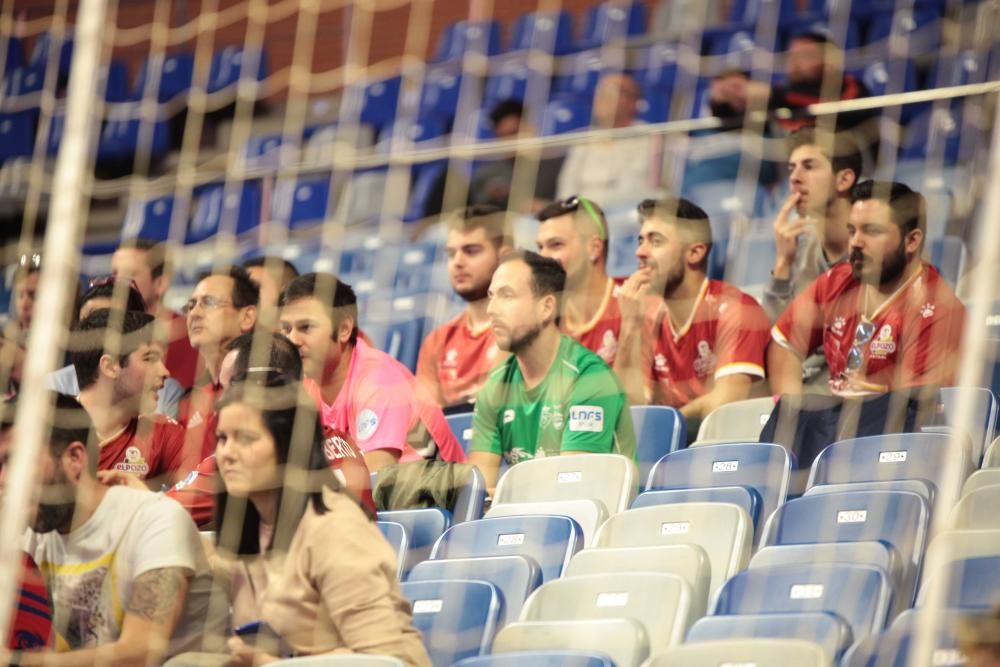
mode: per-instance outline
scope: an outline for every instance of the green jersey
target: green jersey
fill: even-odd
[[[636,441],[626,396],[613,372],[600,357],[564,334],[555,360],[544,379],[530,390],[526,387],[516,357],[512,355],[491,371],[476,400],[471,450],[499,454],[511,465],[523,460],[558,455],[564,450],[597,453],[618,453],[635,458]]]

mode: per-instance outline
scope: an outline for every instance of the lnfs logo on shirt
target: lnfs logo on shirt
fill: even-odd
[[[604,428],[604,409],[599,406],[580,405],[571,407],[569,414],[569,430],[572,432],[603,432]]]

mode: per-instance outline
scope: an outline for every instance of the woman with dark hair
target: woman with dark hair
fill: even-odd
[[[337,653],[361,653],[393,656],[414,667],[430,667],[420,635],[412,623],[411,610],[397,583],[395,555],[375,524],[373,515],[342,489],[323,451],[324,435],[315,404],[296,383],[288,384],[282,374],[269,373],[261,381],[248,374],[246,381],[232,385],[220,399],[216,459],[223,486],[216,501],[217,551],[212,563],[230,582],[233,623],[238,633],[229,642],[230,655],[224,657],[227,665],[257,665],[276,660],[277,656]],[[170,664],[215,664],[204,656],[181,656]]]

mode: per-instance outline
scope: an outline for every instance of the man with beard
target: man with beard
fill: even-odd
[[[633,403],[668,405],[679,409],[689,422],[689,432],[695,433],[697,422],[720,405],[749,398],[754,381],[764,379],[764,353],[768,340],[768,319],[757,302],[731,285],[707,278],[706,269],[712,238],[709,217],[700,207],[681,197],[644,201],[637,208],[642,224],[637,252],[640,267],[622,286],[619,298],[622,314],[621,344],[615,367]]]
[[[849,260],[825,272],[794,300],[772,329],[773,342],[768,350],[768,372],[774,392],[784,394],[801,393],[802,358],[821,344],[830,370],[830,389],[837,395],[851,395],[886,392],[896,388],[923,385],[949,385],[953,380],[965,316],[964,307],[935,268],[921,259],[926,227],[924,198],[902,183],[866,181],[854,187],[851,193],[852,206],[848,223],[850,242]]]
[[[86,412],[70,397],[47,393],[55,411],[48,444],[39,452],[37,489],[23,549],[39,564],[53,601],[53,626],[67,651],[0,655],[3,664],[78,666],[101,664],[158,664],[181,651],[206,649],[221,639],[228,620],[225,613],[208,614],[213,582],[196,528],[180,505],[160,495],[123,486],[105,487],[94,476],[99,455],[97,444],[90,440],[92,425]],[[6,492],[9,456],[17,445],[16,428],[0,429],[0,492]],[[7,405],[5,414],[13,414],[13,405]]]
[[[430,332],[421,345],[416,374],[418,379],[442,407],[470,403],[482,385],[489,370],[499,358],[486,310],[489,283],[502,255],[510,249],[510,230],[506,214],[498,208],[486,205],[466,207],[450,217],[446,245],[449,278],[456,293],[468,304],[464,311],[451,320]]]
[[[628,403],[618,380],[604,362],[595,354],[558,330],[560,300],[565,281],[565,272],[556,261],[526,250],[505,256],[492,278],[487,311],[498,347],[511,355],[490,372],[487,382],[477,396],[469,461],[481,469],[489,489],[495,487],[502,458],[510,465],[533,458],[582,453],[619,453],[634,457],[636,444]]]
[[[609,366],[614,364],[621,324],[617,295],[621,280],[610,278],[606,271],[608,251],[608,225],[603,210],[594,202],[581,196],[574,196],[568,199],[550,204],[536,215],[540,223],[537,236],[539,254],[557,260],[566,272],[566,280],[561,317],[562,330],[587,348],[599,355]]]

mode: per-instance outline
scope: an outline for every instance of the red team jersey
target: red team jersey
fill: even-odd
[[[678,331],[674,330],[666,303],[658,302],[650,316],[646,318],[647,340],[655,340],[651,356],[643,360],[651,388],[651,403],[680,407],[712,390],[715,379],[743,373],[760,379],[765,376],[764,357],[769,338],[769,320],[761,307],[752,297],[721,281],[705,279],[688,322]]]
[[[582,345],[602,358],[609,366],[613,366],[617,352],[621,326],[621,315],[618,300],[618,292],[625,278],[608,278],[605,294],[600,307],[591,321],[580,325],[569,323],[564,314],[562,321],[563,332],[575,339]]]
[[[186,390],[194,386],[200,359],[197,351],[190,344],[186,328],[186,318],[176,313],[172,313],[168,325],[169,336],[164,363],[169,371],[172,378],[182,385]]]
[[[187,430],[186,454],[188,463],[188,470],[193,469],[196,464],[214,452],[216,440],[216,429],[218,416],[215,407],[216,402],[223,392],[221,385],[211,384],[206,384],[192,390],[179,409],[179,414]]]
[[[850,263],[841,263],[824,273],[792,302],[773,327],[772,336],[775,341],[803,358],[821,344],[830,370],[831,385],[835,393],[855,393],[859,391],[887,391],[896,388],[926,384],[951,385],[965,317],[964,307],[933,266],[927,263],[871,315],[875,334],[861,346],[863,357],[861,369],[848,382],[847,359],[853,344],[860,319],[861,284],[853,275]]]
[[[125,429],[108,441],[100,444],[98,469],[123,471],[142,479],[146,479],[179,472],[184,468],[184,453],[185,431],[183,426],[171,419],[158,415],[143,415],[130,421]]]
[[[492,329],[488,324],[476,332],[469,326],[467,314],[464,310],[459,315],[431,332],[421,346],[416,375],[421,382],[441,405],[451,405],[473,401],[492,367],[506,356],[497,349]]]

